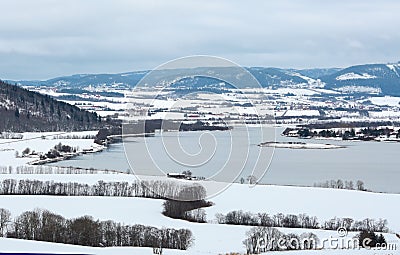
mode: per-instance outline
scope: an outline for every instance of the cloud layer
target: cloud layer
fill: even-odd
[[[1,13],[0,18],[0,79],[41,79],[73,73],[86,73],[119,72],[154,68],[166,61],[182,56],[201,54],[224,57],[245,66],[269,66],[302,68],[344,66],[361,63],[392,62],[400,60],[400,34],[397,29],[400,24],[400,2],[395,0],[375,1],[371,0],[325,1],[302,0],[242,1],[187,1],[119,0],[115,1],[83,0],[58,1],[50,0],[8,0],[0,2]]]

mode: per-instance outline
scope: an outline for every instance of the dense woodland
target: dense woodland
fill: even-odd
[[[4,237],[13,238],[79,245],[98,247],[127,246],[167,248],[185,250],[189,248],[193,243],[194,239],[190,230],[186,229],[178,229],[166,228],[160,229],[153,227],[136,224],[134,225],[126,225],[112,221],[103,221],[95,220],[90,216],[85,216],[73,219],[66,219],[62,216],[46,210],[41,210],[27,211],[21,214],[12,220],[10,211],[0,208],[0,236]]]
[[[102,121],[100,117],[95,113],[85,111],[64,102],[58,101],[47,95],[43,95],[36,92],[33,92],[15,85],[8,84],[0,80],[0,114],[1,118],[0,125],[0,131],[22,132],[35,131],[69,131],[92,130],[98,129],[107,125],[106,121]]]

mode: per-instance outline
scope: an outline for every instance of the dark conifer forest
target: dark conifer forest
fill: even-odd
[[[48,95],[43,95],[39,93],[30,91],[18,86],[9,84],[0,80],[0,132],[4,131],[19,132],[48,131],[70,131],[93,130],[104,126],[100,117],[95,113],[82,110],[75,106],[54,99]]]

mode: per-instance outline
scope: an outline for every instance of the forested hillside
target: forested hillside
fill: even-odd
[[[99,129],[102,125],[101,118],[95,113],[82,110],[77,107],[56,100],[47,95],[43,95],[35,92],[29,91],[20,87],[6,83],[0,80],[0,132],[5,131],[19,132],[36,131],[75,131]]]

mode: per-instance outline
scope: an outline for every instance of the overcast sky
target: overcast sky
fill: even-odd
[[[147,69],[151,69],[169,60],[189,55],[214,55],[229,59],[243,66],[267,66],[300,68],[321,67],[343,67],[356,64],[396,62],[400,60],[400,35],[399,31],[400,19],[400,0],[337,0],[333,1],[319,0],[307,0],[213,1],[163,0],[157,1],[111,0],[107,1],[93,0],[0,0],[0,79],[44,79],[77,73],[112,73]]]

